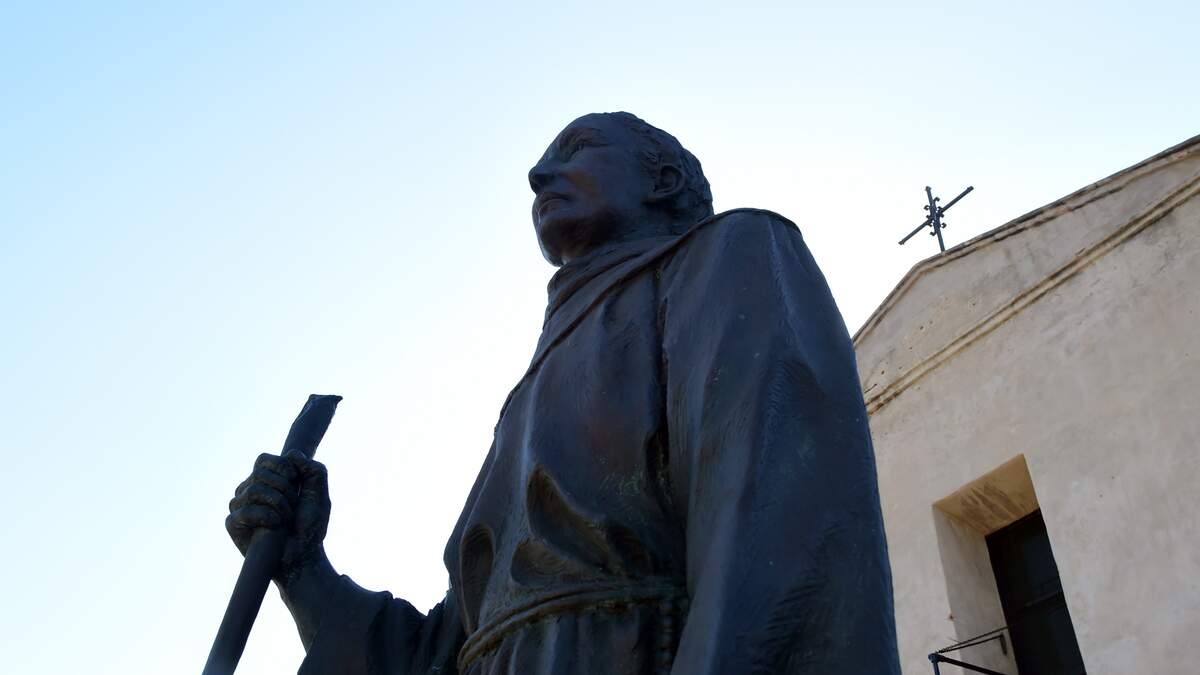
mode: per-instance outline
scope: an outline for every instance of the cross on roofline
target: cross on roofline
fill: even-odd
[[[928,226],[932,228],[931,237],[936,235],[941,253],[946,250],[941,232],[948,224],[942,220],[943,213],[950,208],[974,189],[973,186],[969,186],[957,196],[944,206],[937,206],[940,199],[933,196],[931,187],[925,186],[928,203],[924,208],[929,214],[924,222],[899,241],[900,246],[904,244],[924,228]]]

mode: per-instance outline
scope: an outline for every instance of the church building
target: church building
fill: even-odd
[[[883,512],[893,574],[896,620],[904,674],[943,673],[992,672],[1027,675],[1110,675],[1200,673],[1200,292],[1200,136],[915,265],[854,336],[856,354],[874,440]],[[952,662],[968,663],[984,671],[963,669]]]

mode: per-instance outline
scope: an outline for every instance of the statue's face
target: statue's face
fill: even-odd
[[[530,184],[536,196],[532,208],[532,218],[543,253],[552,263],[559,264],[581,256],[598,246],[623,236],[626,229],[643,220],[648,207],[647,196],[653,188],[653,181],[637,159],[639,140],[619,122],[607,116],[593,114],[576,119],[562,131],[529,173]]]

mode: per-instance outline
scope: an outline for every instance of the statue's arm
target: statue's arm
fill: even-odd
[[[311,674],[413,675],[430,672],[453,673],[456,654],[464,638],[453,593],[426,615],[388,593],[367,591],[334,570],[322,546],[331,510],[325,466],[300,454],[260,455],[249,478],[238,486],[225,524],[235,544],[244,554],[256,529],[287,529],[288,537],[279,571],[273,579],[294,619],[307,655],[300,672]]]
[[[795,227],[772,214],[749,213],[700,233],[664,269],[664,350],[667,388],[671,483],[685,522],[688,590],[691,602],[672,673],[693,675],[729,673],[846,673],[850,675],[898,675],[889,571],[870,439],[850,341],[824,280]]]
[[[421,675],[428,673],[452,674],[456,672],[456,658],[465,638],[453,593],[449,591],[445,598],[426,614],[422,614],[409,603],[386,592],[371,592],[361,588],[347,577],[334,575],[326,580],[331,594],[325,603],[322,621],[306,644],[306,657],[299,671],[301,675]]]

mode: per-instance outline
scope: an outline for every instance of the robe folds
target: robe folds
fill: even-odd
[[[791,674],[898,675],[891,584],[870,435],[851,342],[830,293],[795,224],[769,211],[741,209],[709,217],[681,236],[633,241],[604,248],[563,266],[550,282],[545,326],[530,366],[503,406],[493,442],[444,553],[452,585],[443,602],[424,616],[404,600],[362,590],[343,576],[301,668],[301,673],[516,675],[692,675]]]

